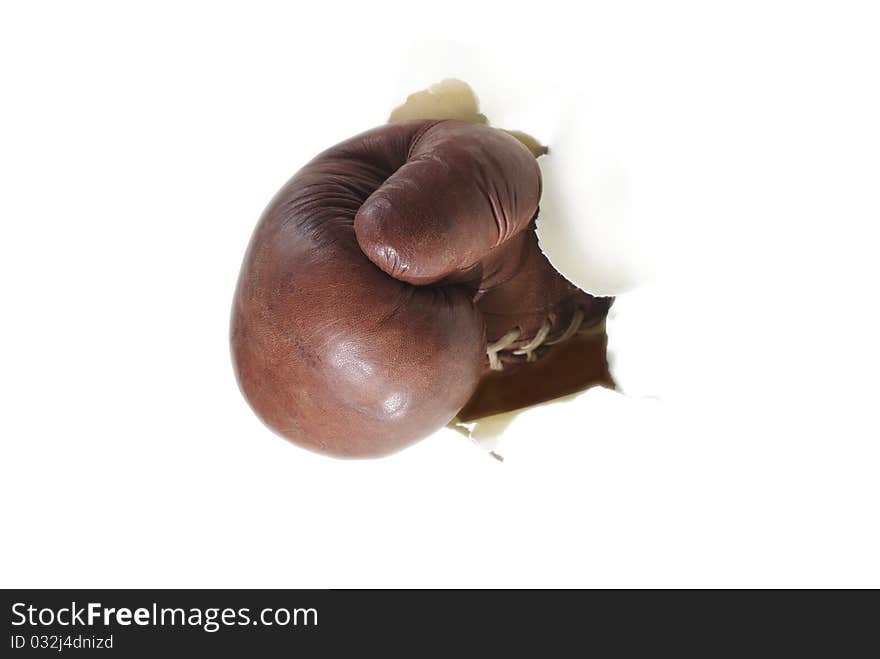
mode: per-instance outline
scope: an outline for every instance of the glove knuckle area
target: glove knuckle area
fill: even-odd
[[[466,402],[477,385],[484,342],[482,317],[460,301],[429,289],[417,290],[379,274],[384,280],[369,285],[331,286],[315,294],[292,299],[269,315],[243,313],[234,328],[234,343],[240,383],[251,405],[269,426],[291,440],[310,449],[340,457],[376,457],[392,453],[424,437],[446,424]],[[302,285],[311,285],[307,276]]]

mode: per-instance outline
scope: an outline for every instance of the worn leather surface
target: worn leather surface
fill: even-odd
[[[393,452],[441,428],[467,403],[489,372],[485,345],[517,326],[521,331],[517,342],[499,356],[511,369],[525,360],[512,350],[527,344],[547,319],[551,325],[550,337],[563,333],[577,308],[585,311],[585,325],[602,320],[610,300],[592,298],[556,273],[538,248],[533,228],[541,191],[540,169],[530,151],[510,135],[490,127],[455,121],[414,121],[386,125],[363,133],[325,151],[302,168],[273,199],[259,221],[244,259],[233,305],[231,329],[232,354],[239,385],[252,408],[269,427],[305,448],[341,457],[375,457]]]

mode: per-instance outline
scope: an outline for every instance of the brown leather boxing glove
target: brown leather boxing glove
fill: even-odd
[[[604,318],[611,300],[593,298],[559,276],[539,250],[533,227],[541,191],[541,174],[533,154],[509,133],[460,121],[431,121],[393,123],[360,134],[322,153],[300,170],[279,192],[261,217],[245,257],[233,305],[231,335],[233,359],[240,387],[256,413],[272,429],[304,447],[339,457],[375,457],[391,453],[428,435],[449,422],[467,404],[493,371],[515,372],[583,328],[594,326]]]

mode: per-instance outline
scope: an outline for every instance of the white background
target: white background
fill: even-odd
[[[443,3],[443,9],[411,3],[141,3],[4,3],[0,15],[0,238],[2,413],[0,585],[7,587],[712,586],[880,586],[877,303],[880,155],[877,18],[866,3]],[[638,251],[621,255],[654,271],[618,300],[609,328],[622,393],[593,390],[567,406],[545,407],[519,418],[499,447],[504,463],[447,430],[385,461],[344,462],[309,454],[269,433],[249,410],[235,385],[228,352],[228,311],[244,248],[261,210],[281,184],[318,150],[383,121],[416,77],[465,76],[483,97],[488,115],[553,143],[552,116],[539,101],[573,93],[586,100],[589,131],[604,138],[603,154],[625,171]],[[447,72],[438,69],[434,40],[450,40]],[[434,63],[418,69],[426,47]]]

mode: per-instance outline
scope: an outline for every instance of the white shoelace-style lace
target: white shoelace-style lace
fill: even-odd
[[[573,315],[568,328],[558,337],[550,341],[546,340],[551,328],[549,320],[544,321],[533,339],[526,345],[513,351],[513,355],[526,355],[526,362],[534,362],[537,358],[535,351],[542,345],[554,345],[567,340],[576,334],[581,328],[584,318],[584,313],[582,309],[578,308]],[[503,365],[498,354],[508,348],[519,339],[521,332],[520,328],[516,327],[510,330],[497,340],[487,345],[487,353],[491,370],[503,371]],[[591,331],[604,326],[604,320],[594,326],[584,330]]]

